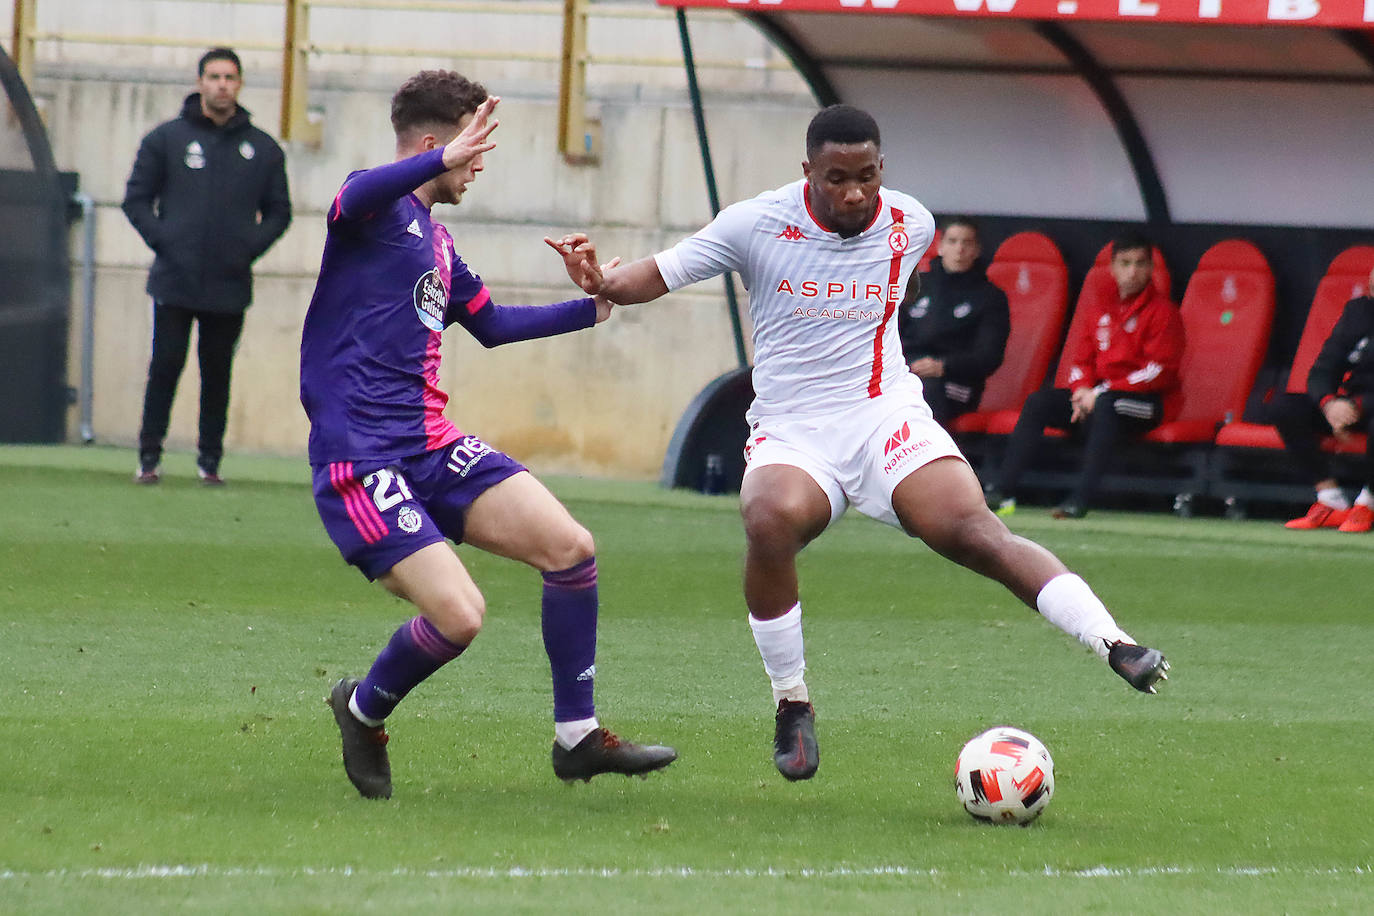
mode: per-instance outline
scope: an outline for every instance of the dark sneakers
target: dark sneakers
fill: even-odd
[[[774,762],[779,772],[787,779],[793,781],[809,779],[816,773],[819,762],[819,753],[814,729],[815,711],[810,703],[781,699],[777,707],[774,747]]]
[[[391,772],[386,747],[389,737],[382,726],[370,727],[359,721],[349,709],[349,701],[359,681],[354,678],[344,678],[335,683],[326,701],[331,707],[341,733],[344,767],[350,780],[364,798],[390,798],[392,793]]]
[[[203,467],[198,467],[197,470],[198,477],[202,485],[214,487],[225,485],[224,479],[219,475],[217,471],[208,470]]]
[[[639,745],[623,740],[604,728],[598,728],[587,735],[570,751],[555,741],[552,750],[552,763],[555,775],[566,782],[577,780],[589,781],[593,776],[603,773],[620,773],[626,775],[641,775],[668,766],[678,757],[676,751],[671,747],[652,745]]]
[[[1108,659],[1110,667],[1133,687],[1142,692],[1153,694],[1157,693],[1155,685],[1162,680],[1167,680],[1167,672],[1171,666],[1158,650],[1118,641],[1109,646]]]
[[[134,483],[145,485],[154,485],[160,482],[160,469],[157,465],[145,466],[140,464],[133,476]]]

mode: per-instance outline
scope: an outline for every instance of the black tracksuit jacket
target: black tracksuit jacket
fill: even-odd
[[[948,274],[937,257],[928,273],[921,275],[921,291],[915,302],[898,311],[898,333],[907,363],[922,357],[932,357],[944,360],[944,379],[973,389],[975,393],[970,403],[976,404],[986,379],[1002,363],[1010,326],[1009,309],[1006,294],[987,278],[986,268],[980,261],[964,273]]]
[[[241,106],[224,126],[217,126],[202,114],[200,93],[187,96],[180,116],[156,127],[142,141],[127,183],[123,211],[155,254],[146,289],[157,303],[224,314],[242,312],[252,301],[252,264],[284,233],[292,217],[282,148],[266,133],[251,124],[249,112]]]
[[[1308,375],[1307,390],[1310,397],[1320,404],[1334,396],[1351,397],[1364,410],[1374,409],[1374,338],[1374,295],[1352,299],[1345,307],[1340,318],[1316,358]]]

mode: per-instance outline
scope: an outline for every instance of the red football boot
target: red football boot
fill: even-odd
[[[1364,505],[1356,504],[1349,511],[1345,519],[1339,526],[1338,531],[1348,533],[1361,533],[1370,531],[1374,524],[1374,510]]]
[[[1337,509],[1320,502],[1314,502],[1304,516],[1284,523],[1286,528],[1297,530],[1311,530],[1323,528],[1338,528],[1345,522],[1350,510],[1346,509]]]

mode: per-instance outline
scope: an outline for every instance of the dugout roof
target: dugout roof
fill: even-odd
[[[662,6],[729,8],[747,17],[788,55],[822,104],[843,101],[871,110],[883,125],[889,184],[912,187],[934,211],[1077,218],[1342,227],[1374,226],[1374,187],[1369,137],[1374,136],[1374,0],[658,0]]]

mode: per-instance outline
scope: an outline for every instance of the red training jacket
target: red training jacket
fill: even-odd
[[[1185,333],[1177,305],[1156,290],[1152,282],[1133,301],[1121,302],[1113,284],[1098,297],[1084,304],[1092,310],[1081,337],[1068,343],[1072,361],[1068,381],[1069,390],[1093,386],[1102,390],[1164,394],[1164,420],[1173,419],[1181,405],[1179,374],[1185,343]]]

